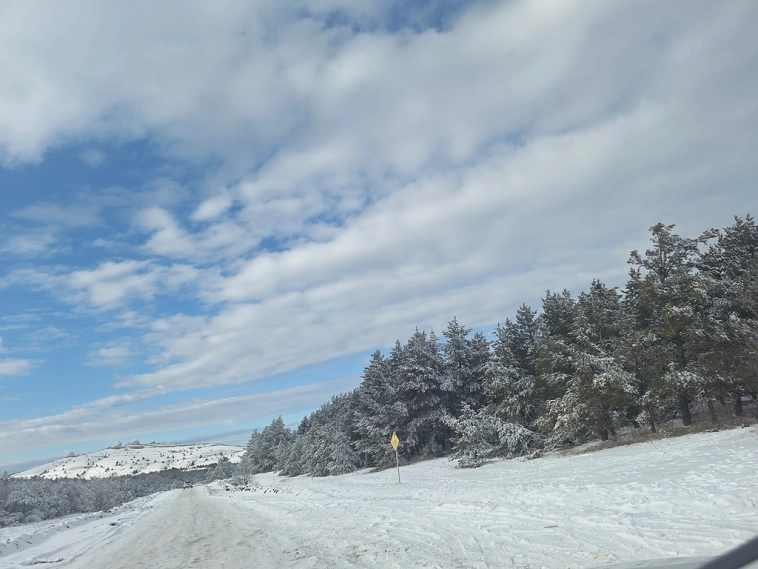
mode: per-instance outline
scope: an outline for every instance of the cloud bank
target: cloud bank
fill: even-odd
[[[758,92],[758,10],[753,2],[671,2],[652,11],[646,2],[626,3],[521,0],[472,3],[467,9],[433,12],[376,2],[238,3],[191,1],[179,7],[143,2],[108,6],[93,0],[80,2],[81,10],[11,1],[0,8],[0,114],[0,161],[9,170],[43,164],[46,154],[78,143],[77,158],[98,173],[113,167],[119,153],[100,147],[143,141],[160,164],[150,178],[132,187],[79,188],[19,207],[2,220],[0,250],[10,263],[0,282],[4,290],[31,290],[93,320],[93,330],[116,332],[114,338],[91,337],[81,366],[117,367],[141,360],[145,368],[108,377],[115,391],[164,393],[238,385],[391,344],[419,327],[440,329],[454,316],[469,326],[494,327],[524,301],[537,305],[545,288],[580,290],[596,277],[622,286],[629,250],[646,247],[647,227],[658,221],[678,223],[681,232],[693,234],[756,209]],[[49,414],[7,425],[9,440],[48,424],[60,442],[85,436],[86,419],[75,412],[62,426]],[[166,413],[140,417],[154,429],[188,424],[173,407],[160,408]],[[18,360],[0,360],[10,376],[32,371]],[[276,404],[292,409],[283,391]]]

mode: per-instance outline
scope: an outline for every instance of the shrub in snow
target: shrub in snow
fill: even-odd
[[[535,450],[542,448],[543,440],[541,436],[518,424],[505,422],[498,418],[489,414],[485,410],[475,412],[465,403],[461,417],[457,419],[447,418],[446,421],[455,433],[453,441],[455,451],[451,459],[458,460],[459,467],[468,468],[481,466],[489,458],[495,456],[502,456],[511,457],[533,454]]]
[[[460,467],[465,468],[481,466],[492,452],[496,442],[496,431],[494,421],[494,417],[481,413],[474,412],[469,405],[464,403],[461,417],[457,419],[450,417],[445,418],[448,426],[452,428],[455,434],[453,438],[454,452],[451,458],[457,460]]]
[[[234,466],[233,471],[234,473],[232,479],[233,484],[238,485],[247,485],[253,481],[254,467],[248,456],[243,456],[239,463]]]
[[[231,479],[234,474],[234,466],[227,457],[222,456],[217,464],[213,467],[208,469],[205,479],[208,481]]]
[[[539,450],[543,448],[544,444],[544,440],[542,436],[518,424],[498,421],[496,428],[498,435],[498,452],[503,454],[509,458],[525,455],[535,458],[540,455]]]

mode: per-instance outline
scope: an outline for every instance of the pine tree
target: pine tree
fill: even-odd
[[[331,440],[331,445],[330,458],[327,468],[330,475],[338,475],[353,472],[360,464],[360,460],[357,454],[353,449],[347,434],[336,429],[332,429],[329,433]]]
[[[542,402],[537,385],[536,352],[535,353],[536,329],[535,313],[528,305],[521,305],[517,313],[515,323],[507,319],[504,326],[498,325],[495,334],[496,338],[487,372],[488,409],[491,414],[507,422],[513,422],[529,427],[539,414]]]
[[[445,420],[455,433],[452,439],[454,452],[451,458],[457,460],[460,467],[465,468],[475,468],[481,466],[491,454],[497,443],[497,431],[490,416],[484,413],[477,413],[468,405],[464,403],[460,417],[456,418],[451,416]]]
[[[611,342],[606,340],[606,350],[600,341],[603,327],[602,313],[596,310],[592,313],[597,322],[591,322],[585,309],[591,309],[598,292],[608,292],[602,287],[596,287],[593,293],[581,296],[577,306],[575,322],[571,333],[573,340],[568,346],[571,365],[571,370],[563,375],[563,393],[547,402],[547,412],[539,419],[539,424],[551,432],[550,438],[553,444],[558,444],[567,439],[575,443],[598,435],[604,440],[616,432],[612,415],[633,392],[634,377],[622,368],[620,364],[607,349]]]
[[[623,314],[622,312],[623,323],[619,345],[617,351],[627,370],[634,375],[635,392],[627,411],[627,417],[636,428],[644,424],[649,426],[652,432],[657,432],[656,419],[659,413],[656,397],[652,389],[656,382],[660,380],[661,372],[657,365],[657,338],[651,331],[654,318],[652,307],[645,294],[640,269],[631,267],[622,300]]]
[[[553,407],[553,412],[547,415],[540,413],[534,425],[547,432],[554,432],[556,413],[555,402],[567,402],[566,396],[574,370],[571,358],[571,345],[574,340],[571,334],[576,316],[576,302],[567,289],[559,293],[552,293],[548,290],[542,302],[542,312],[537,319],[537,335],[535,343],[535,363],[537,370],[537,383],[536,388],[546,408]],[[576,412],[581,401],[573,402],[571,408]],[[573,442],[572,438],[567,436],[566,439],[558,442]],[[569,418],[571,415],[563,413],[558,416]],[[572,431],[579,432],[579,428]]]
[[[473,410],[478,411],[486,402],[486,395],[485,391],[486,375],[491,355],[490,343],[482,332],[476,332],[472,338],[471,343],[471,374],[467,388],[464,392],[463,396],[466,402]]]
[[[734,402],[735,415],[742,415],[741,394],[758,391],[758,276],[758,227],[752,217],[748,215],[743,219],[735,216],[735,223],[719,233],[717,241],[699,258],[698,267],[706,280],[711,314],[713,324],[702,359],[714,379],[711,383],[711,395],[717,398],[731,397]]]
[[[388,444],[392,433],[405,421],[405,408],[398,398],[398,389],[393,380],[391,363],[377,350],[372,356],[370,363],[364,370],[363,379],[357,391],[356,429],[359,439],[356,444],[359,453],[371,466],[390,465],[394,459],[394,452]]]
[[[444,362],[444,373],[446,389],[450,396],[447,405],[450,413],[456,416],[460,413],[463,404],[476,405],[477,399],[474,395],[478,391],[474,375],[471,344],[467,337],[471,330],[458,323],[457,318],[454,317],[443,334],[448,340],[442,347]]]
[[[641,284],[643,293],[650,304],[651,316],[649,330],[657,339],[657,365],[661,372],[661,377],[652,388],[659,397],[668,397],[677,401],[684,426],[691,424],[690,400],[703,393],[705,382],[703,371],[698,365],[698,357],[704,350],[703,340],[708,334],[707,330],[709,323],[704,280],[693,271],[699,254],[698,245],[705,243],[716,234],[710,229],[696,239],[684,238],[672,232],[673,226],[659,223],[651,228],[653,248],[645,251],[644,256],[632,250],[629,263],[646,272]]]
[[[224,480],[232,478],[234,474],[234,467],[227,456],[221,456],[215,467],[209,468],[206,474],[206,481]]]
[[[254,432],[248,444],[246,454],[254,465],[256,472],[268,472],[278,470],[280,461],[287,453],[287,447],[294,441],[294,434],[285,425],[280,415],[260,433]]]
[[[442,420],[446,414],[443,403],[445,397],[442,388],[443,367],[438,345],[433,337],[429,338],[417,329],[407,343],[403,352],[399,373],[399,394],[408,409],[408,421],[404,429],[405,447],[409,455],[436,456],[443,452],[449,444],[448,431]]]

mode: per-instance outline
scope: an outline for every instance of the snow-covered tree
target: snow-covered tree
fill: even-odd
[[[536,330],[535,314],[527,305],[522,305],[517,314],[516,323],[507,319],[504,326],[498,325],[494,333],[496,337],[486,375],[486,388],[489,413],[504,421],[515,422],[530,427],[540,412],[542,401],[541,394],[538,388],[535,350]]]
[[[285,426],[281,416],[273,420],[271,424],[264,428],[262,432],[254,432],[247,446],[246,454],[252,462],[257,472],[268,472],[277,470],[279,465],[279,461],[287,452],[287,448],[292,442],[294,438],[292,431]]]
[[[243,456],[239,462],[233,468],[233,482],[237,485],[247,485],[252,482],[255,471],[254,466],[249,457]]]
[[[481,387],[474,373],[473,367],[471,342],[467,337],[471,330],[458,322],[454,317],[443,334],[447,340],[442,347],[444,369],[443,376],[443,384],[447,393],[446,406],[451,414],[456,415],[460,413],[463,404],[477,406],[479,401],[479,392]]]
[[[497,433],[494,418],[486,413],[474,411],[469,405],[464,403],[461,415],[457,418],[450,416],[445,419],[454,432],[452,440],[454,453],[451,458],[457,460],[460,467],[465,468],[474,468],[482,465],[490,456],[497,443]]]
[[[443,366],[438,344],[432,332],[429,337],[417,329],[405,346],[399,371],[399,397],[406,405],[408,412],[407,423],[399,434],[404,441],[405,447],[410,454],[430,457],[438,455],[446,449],[449,443],[449,430],[442,420],[447,413],[444,407],[445,393],[442,388]]]
[[[481,466],[488,458],[496,456],[504,456],[509,458],[530,454],[544,446],[543,437],[521,425],[504,421],[488,413],[486,408],[476,412],[465,404],[460,418],[447,417],[446,421],[455,433],[453,438],[454,452],[451,458],[458,460],[458,465],[465,468]]]
[[[712,325],[705,350],[700,359],[713,379],[708,387],[709,394],[720,399],[728,397],[734,401],[735,415],[742,415],[741,394],[757,392],[758,387],[758,227],[751,215],[744,218],[736,217],[733,225],[719,232],[718,239],[699,259],[698,268],[706,281]]]
[[[216,480],[226,480],[231,479],[234,475],[235,470],[234,466],[230,461],[228,457],[222,455],[215,467],[209,468],[206,474],[206,480],[210,482]],[[250,465],[250,460],[247,456],[246,459]]]
[[[354,471],[360,464],[360,460],[357,454],[351,445],[350,440],[347,434],[336,429],[330,429],[328,435],[331,445],[327,469],[330,475],[338,475],[348,473]]]
[[[640,286],[649,315],[648,331],[656,337],[656,364],[661,373],[652,390],[657,397],[665,397],[677,401],[684,426],[691,424],[690,404],[692,399],[703,393],[702,373],[699,367],[700,356],[707,348],[705,340],[710,334],[711,320],[707,304],[707,283],[703,276],[694,271],[699,254],[698,246],[705,243],[717,234],[711,229],[695,239],[684,238],[672,232],[674,226],[659,223],[650,228],[653,247],[642,254],[633,250],[628,261],[639,270],[645,270]]]
[[[355,429],[358,436],[355,448],[370,466],[391,465],[395,454],[387,444],[393,431],[397,430],[406,422],[407,410],[398,393],[398,385],[390,362],[377,350],[372,356],[370,363],[364,370],[363,379],[357,391],[357,405],[355,415]]]

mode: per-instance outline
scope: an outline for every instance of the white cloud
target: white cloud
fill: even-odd
[[[351,33],[349,28],[325,27],[320,17],[301,19],[302,11],[270,1],[254,5],[226,4],[224,10],[210,10],[204,1],[151,9],[151,18],[145,19],[141,10],[85,1],[75,15],[62,7],[37,8],[26,3],[8,4],[2,15],[5,110],[0,116],[0,147],[7,161],[36,160],[52,143],[74,136],[160,137],[168,151],[186,158],[215,156],[246,169],[273,153],[281,154],[279,173],[286,173],[285,164],[312,171],[330,169],[329,149],[339,162],[373,173],[392,169],[410,176],[423,165],[464,162],[494,137],[562,131],[593,120],[645,96],[678,54],[654,39],[660,36],[672,46],[684,45],[706,21],[719,42],[725,30],[745,38],[752,4],[735,2],[723,10],[705,2],[672,5],[652,19],[641,5],[553,2],[549,10],[535,2],[495,2],[466,13],[444,33],[431,30],[419,34]],[[292,162],[295,155],[305,159],[302,167]],[[23,49],[33,39],[33,56]]]
[[[8,349],[4,347],[3,342],[1,336],[0,338],[0,354],[5,353],[7,353]]]
[[[466,11],[442,31],[388,33],[380,24],[361,34],[318,19],[340,6],[364,23],[382,21],[381,3],[318,2],[301,11],[279,2],[222,5],[190,2],[177,6],[150,4],[151,18],[144,19],[145,4],[102,4],[93,1],[76,13],[54,4],[42,10],[33,3],[6,4],[0,14],[0,100],[0,159],[9,164],[35,160],[63,141],[146,139],[163,153],[196,164],[219,163],[200,195],[168,178],[139,191],[112,189],[69,225],[103,230],[95,223],[106,206],[126,212],[141,246],[122,257],[93,261],[88,267],[18,268],[3,283],[32,285],[86,308],[118,309],[110,325],[145,329],[144,343],[155,348],[154,372],[122,379],[119,386],[171,390],[242,382],[407,339],[415,326],[441,328],[454,314],[467,325],[487,327],[510,315],[521,301],[536,304],[546,288],[582,289],[595,277],[622,285],[629,250],[647,245],[646,227],[658,221],[675,222],[686,235],[729,222],[732,214],[756,210],[758,126],[758,40],[753,32],[756,8],[750,0],[718,5],[704,1],[673,2],[652,15],[644,4],[537,1],[489,2]],[[15,235],[1,246],[30,254],[57,246],[58,232]],[[151,304],[172,294],[195,302],[188,311],[154,319]],[[53,225],[56,208],[46,203],[21,211],[17,219]],[[99,346],[90,361],[119,359],[124,346]]]
[[[61,414],[30,419],[0,422],[0,454],[10,454],[24,449],[105,438],[117,438],[128,432],[137,435],[190,427],[221,425],[231,425],[269,418],[274,415],[292,413],[317,407],[333,394],[342,392],[355,386],[358,381],[353,377],[342,377],[327,381],[277,390],[237,396],[206,397],[143,409],[129,405],[156,394],[155,390],[128,396],[118,396],[96,401]]]
[[[58,240],[55,234],[50,232],[33,231],[35,232],[14,235],[4,239],[0,247],[0,252],[19,257],[26,257],[52,253]]]
[[[88,149],[80,153],[80,158],[82,162],[91,168],[97,168],[103,165],[106,160],[106,156],[105,152],[99,149]]]
[[[172,317],[156,322],[146,341],[165,350],[156,363],[164,366],[156,372],[122,380],[121,385],[161,385],[177,389],[249,380],[324,360],[387,345],[397,337],[405,339],[416,325],[440,328],[455,314],[468,325],[485,326],[506,318],[521,300],[535,304],[546,288],[582,290],[596,277],[623,285],[629,251],[647,243],[646,227],[659,220],[676,218],[683,200],[693,212],[686,215],[701,231],[718,210],[724,223],[729,223],[730,213],[746,205],[744,195],[709,199],[707,189],[716,179],[730,180],[730,170],[758,173],[749,149],[731,143],[718,148],[703,143],[718,133],[693,122],[693,132],[682,131],[669,112],[642,107],[635,113],[578,132],[543,138],[519,147],[504,145],[460,173],[424,177],[361,213],[326,243],[303,243],[281,253],[263,253],[250,260],[237,263],[227,276],[205,275],[200,281],[202,298],[211,303],[230,302],[215,317]],[[649,133],[656,133],[656,144],[650,145]]]
[[[224,191],[204,200],[192,215],[192,219],[198,221],[211,221],[216,219],[226,211],[233,203],[233,198],[228,191]]]
[[[65,285],[78,299],[85,300],[90,304],[99,308],[112,308],[131,299],[151,300],[157,295],[177,291],[187,284],[195,281],[196,271],[193,267],[179,265],[161,266],[145,261],[106,262],[98,265],[95,269],[75,271],[65,278]]]
[[[134,353],[131,341],[128,338],[110,342],[89,352],[85,363],[89,366],[118,366],[126,364],[134,355]]]
[[[122,385],[163,385],[179,388],[241,381],[364,350],[407,336],[415,325],[440,327],[454,314],[470,325],[491,325],[521,301],[536,303],[545,288],[583,288],[596,276],[623,282],[627,252],[646,240],[645,227],[659,220],[683,217],[700,230],[718,213],[726,224],[731,214],[757,202],[739,189],[742,179],[755,179],[758,172],[751,151],[758,140],[755,103],[741,95],[754,44],[733,54],[735,17],[748,6],[735,4],[728,16],[700,20],[686,15],[677,26],[655,21],[635,9],[578,4],[543,13],[535,3],[499,3],[467,13],[448,33],[428,32],[398,38],[382,32],[341,39],[325,62],[318,63],[318,42],[302,62],[284,58],[291,81],[284,96],[309,97],[314,110],[309,128],[257,171],[226,191],[210,195],[185,219],[168,205],[141,210],[137,224],[149,234],[143,250],[163,257],[216,262],[207,268],[132,260],[105,263],[66,276],[66,289],[93,306],[110,308],[135,300],[148,300],[184,287],[204,302],[221,308],[215,316],[173,316],[154,322],[148,342],[162,349],[157,372],[123,380]],[[232,260],[267,238],[282,239],[285,250]],[[734,190],[713,204],[707,196],[716,183]],[[243,123],[256,106],[270,104],[265,97],[241,109]],[[704,52],[720,64],[704,68],[699,64]],[[297,49],[299,41],[287,35],[282,50]],[[599,51],[590,30],[607,49]],[[335,224],[324,223],[324,214],[338,219]]]
[[[29,374],[36,364],[30,360],[22,359],[0,359],[0,377],[7,376],[11,377],[25,375]]]
[[[150,253],[171,258],[197,260],[201,261],[210,258],[226,257],[239,254],[253,249],[259,244],[261,237],[255,236],[232,220],[221,220],[204,229],[193,233],[182,228],[172,215],[163,208],[153,207],[139,213],[138,222],[141,228],[151,234],[143,247]]]

